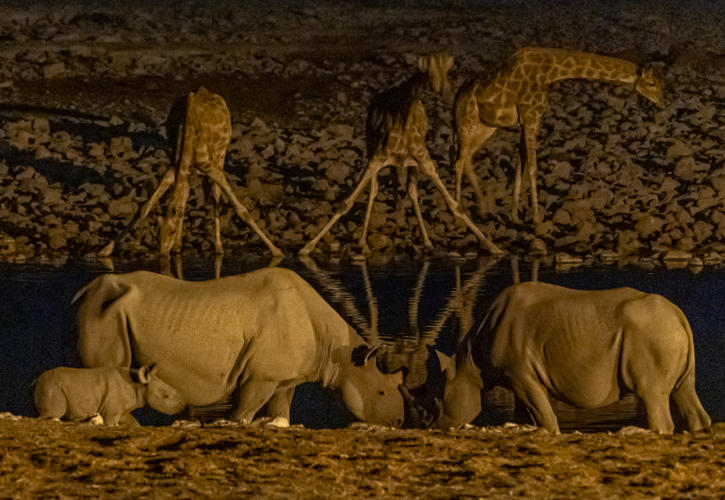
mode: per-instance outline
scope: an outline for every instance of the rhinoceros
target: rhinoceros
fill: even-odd
[[[84,366],[128,366],[156,361],[161,377],[180,390],[188,405],[201,406],[211,404],[234,394],[233,419],[245,423],[250,422],[264,405],[278,426],[289,425],[290,404],[295,386],[304,382],[319,382],[324,386],[340,389],[346,405],[358,419],[371,423],[395,426],[403,425],[403,400],[396,387],[402,382],[402,373],[382,374],[372,360],[374,351],[310,285],[293,271],[280,268],[264,268],[250,273],[202,282],[189,282],[146,271],[99,276],[75,295],[79,303],[77,314],[78,341],[80,356]]]
[[[537,423],[550,432],[559,433],[558,422],[547,396],[552,395],[576,407],[595,408],[616,402],[625,393],[632,391],[643,401],[650,429],[663,433],[672,433],[674,427],[670,412],[669,395],[684,414],[691,432],[707,429],[711,422],[695,391],[695,358],[692,333],[688,321],[681,310],[662,296],[625,288],[596,291],[582,291],[539,282],[528,282],[508,287],[496,298],[482,321],[471,329],[458,348],[453,366],[447,368],[444,395],[444,411],[436,426],[449,427],[472,421],[481,412],[481,391],[499,385],[510,387],[531,412]]]
[[[100,415],[104,424],[115,425],[121,421],[127,423],[135,423],[135,419],[130,416],[130,412],[147,405],[157,410],[171,415],[181,412],[186,405],[179,392],[162,380],[158,375],[156,366],[142,366],[138,371],[138,383],[133,382],[128,369],[113,367],[91,368],[81,368],[59,367],[43,372],[35,382],[34,403],[40,418],[65,418],[71,420],[81,420]]]

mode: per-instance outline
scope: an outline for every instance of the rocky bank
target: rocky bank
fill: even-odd
[[[625,256],[659,259],[667,256],[718,264],[725,251],[725,15],[722,8],[702,1],[693,7],[659,2],[608,2],[584,7],[577,2],[472,2],[428,2],[425,7],[385,6],[360,2],[238,5],[230,1],[216,4],[136,3],[76,4],[50,8],[45,3],[3,8],[0,31],[0,252],[6,260],[23,261],[60,255],[91,256],[122,229],[156,186],[171,160],[165,120],[174,100],[203,85],[225,97],[232,112],[233,134],[225,168],[240,198],[284,253],[293,254],[327,221],[335,205],[349,193],[365,165],[364,126],[366,107],[374,94],[403,80],[414,70],[417,54],[443,50],[455,55],[454,86],[468,78],[490,74],[516,49],[528,45],[562,47],[615,55],[639,62],[658,61],[665,73],[667,107],[659,111],[648,106],[630,89],[599,83],[571,81],[555,85],[538,147],[540,204],[545,208],[546,243],[552,254],[608,260]],[[470,188],[464,181],[464,204],[480,228],[511,254],[526,252],[534,235],[526,213],[522,225],[510,220],[513,169],[518,156],[518,132],[498,131],[474,161],[490,204],[488,213],[478,215]],[[392,175],[386,173],[373,212],[369,242],[375,254],[419,256],[424,251],[410,201],[396,194]],[[436,248],[454,255],[479,252],[476,239],[455,221],[431,183],[419,182],[424,213]],[[444,181],[452,191],[454,182],[448,154],[452,139],[450,104],[430,94],[425,103],[433,125],[427,141]],[[184,251],[193,255],[212,252],[210,205],[201,180],[195,180],[187,213]],[[318,248],[335,256],[355,253],[366,202],[365,195]],[[236,254],[265,253],[261,243],[227,205],[223,214],[223,237],[227,251]],[[158,208],[118,250],[124,256],[156,254]]]

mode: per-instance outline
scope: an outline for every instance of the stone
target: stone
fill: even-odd
[[[43,74],[44,78],[49,79],[58,77],[64,74],[66,70],[64,62],[55,62],[57,63],[48,64],[43,66]]]
[[[136,213],[138,207],[136,203],[126,198],[127,199],[115,199],[111,201],[108,207],[108,213],[113,217],[127,217],[131,216]]]
[[[680,140],[675,139],[672,145],[668,148],[666,153],[666,157],[668,161],[674,161],[683,157],[689,156],[693,156],[693,151],[691,147],[690,147]]]
[[[701,243],[706,240],[712,236],[715,229],[713,225],[708,223],[704,221],[698,220],[692,227],[693,234],[697,242]]]
[[[270,129],[268,125],[259,117],[255,117],[250,126],[253,133],[257,135],[265,135],[269,133]]]
[[[111,139],[109,147],[110,154],[116,157],[125,157],[131,151],[133,151],[133,143],[131,138],[127,136],[112,137]]]
[[[685,261],[685,262],[689,261],[692,257],[690,252],[678,249],[674,249],[667,251],[663,257],[663,261]]]
[[[647,214],[638,219],[634,226],[641,239],[648,239],[655,233],[660,231],[665,223],[664,219]]]
[[[56,250],[65,247],[67,243],[65,229],[61,227],[53,227],[48,230],[48,245],[51,249]]]
[[[346,181],[351,175],[351,169],[349,165],[343,163],[333,162],[325,162],[328,166],[325,173],[326,177],[330,182],[342,185],[346,185]]]
[[[710,180],[712,187],[721,195],[725,193],[725,174],[721,175],[713,176]]]

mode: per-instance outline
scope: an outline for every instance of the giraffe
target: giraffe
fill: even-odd
[[[238,216],[251,227],[267,246],[275,257],[283,256],[281,252],[258,226],[246,207],[237,198],[223,171],[225,155],[231,139],[231,119],[229,111],[223,98],[201,87],[195,92],[190,92],[187,97],[184,121],[177,137],[174,165],[166,171],[158,187],[122,232],[99,252],[100,257],[109,256],[117,243],[141,221],[147,216],[153,207],[173,183],[174,187],[166,216],[160,223],[160,254],[167,257],[172,250],[179,253],[182,243],[182,229],[184,213],[189,194],[189,177],[192,166],[212,180],[213,212],[215,227],[215,252],[220,256],[223,252],[220,231],[218,204],[221,191],[230,200]]]
[[[522,162],[531,187],[531,210],[536,234],[541,233],[536,185],[537,164],[536,159],[537,136],[548,101],[548,87],[551,83],[566,79],[586,79],[627,85],[660,108],[664,106],[662,77],[658,69],[650,66],[640,67],[630,61],[584,52],[560,49],[530,47],[517,50],[498,73],[490,80],[473,79],[465,83],[458,92],[454,106],[454,118],[455,130],[458,137],[458,148],[455,160],[456,188],[455,199],[460,202],[461,180],[464,170],[473,188],[481,214],[485,210],[482,192],[473,170],[473,156],[486,142],[497,128],[516,127],[521,128],[520,159],[515,172],[512,212],[513,221],[518,222],[518,208],[521,189],[521,174]]]
[[[355,201],[366,186],[370,183],[369,198],[360,241],[364,254],[369,252],[366,237],[372,206],[378,191],[377,177],[380,170],[391,165],[397,167],[399,179],[403,179],[409,172],[407,191],[412,203],[421,231],[425,247],[429,249],[433,246],[426,231],[418,200],[417,187],[417,177],[421,173],[431,178],[453,214],[464,222],[491,254],[502,254],[501,250],[482,233],[460,209],[438,175],[436,164],[431,158],[424,139],[429,128],[428,118],[421,97],[423,89],[429,82],[435,92],[442,94],[450,89],[447,74],[453,64],[453,56],[443,53],[419,57],[418,73],[398,86],[377,95],[369,106],[366,124],[366,135],[368,163],[356,187],[317,235],[299,251],[299,255],[304,256],[309,254],[321,239],[341,217],[351,210]]]

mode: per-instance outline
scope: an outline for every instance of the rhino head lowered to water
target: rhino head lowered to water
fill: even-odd
[[[454,362],[445,367],[446,379],[442,414],[436,425],[444,428],[470,422],[481,412],[481,392],[497,386],[509,387],[529,410],[538,424],[551,432],[559,433],[558,421],[549,401],[550,395],[579,408],[598,408],[615,402],[625,393],[634,392],[644,403],[650,429],[669,434],[674,428],[670,410],[670,396],[686,418],[691,432],[707,429],[711,422],[695,391],[695,356],[691,329],[682,311],[664,297],[627,288],[593,291],[575,290],[545,283],[529,282],[511,286],[503,291],[492,304],[484,318],[474,325],[458,347]]]

